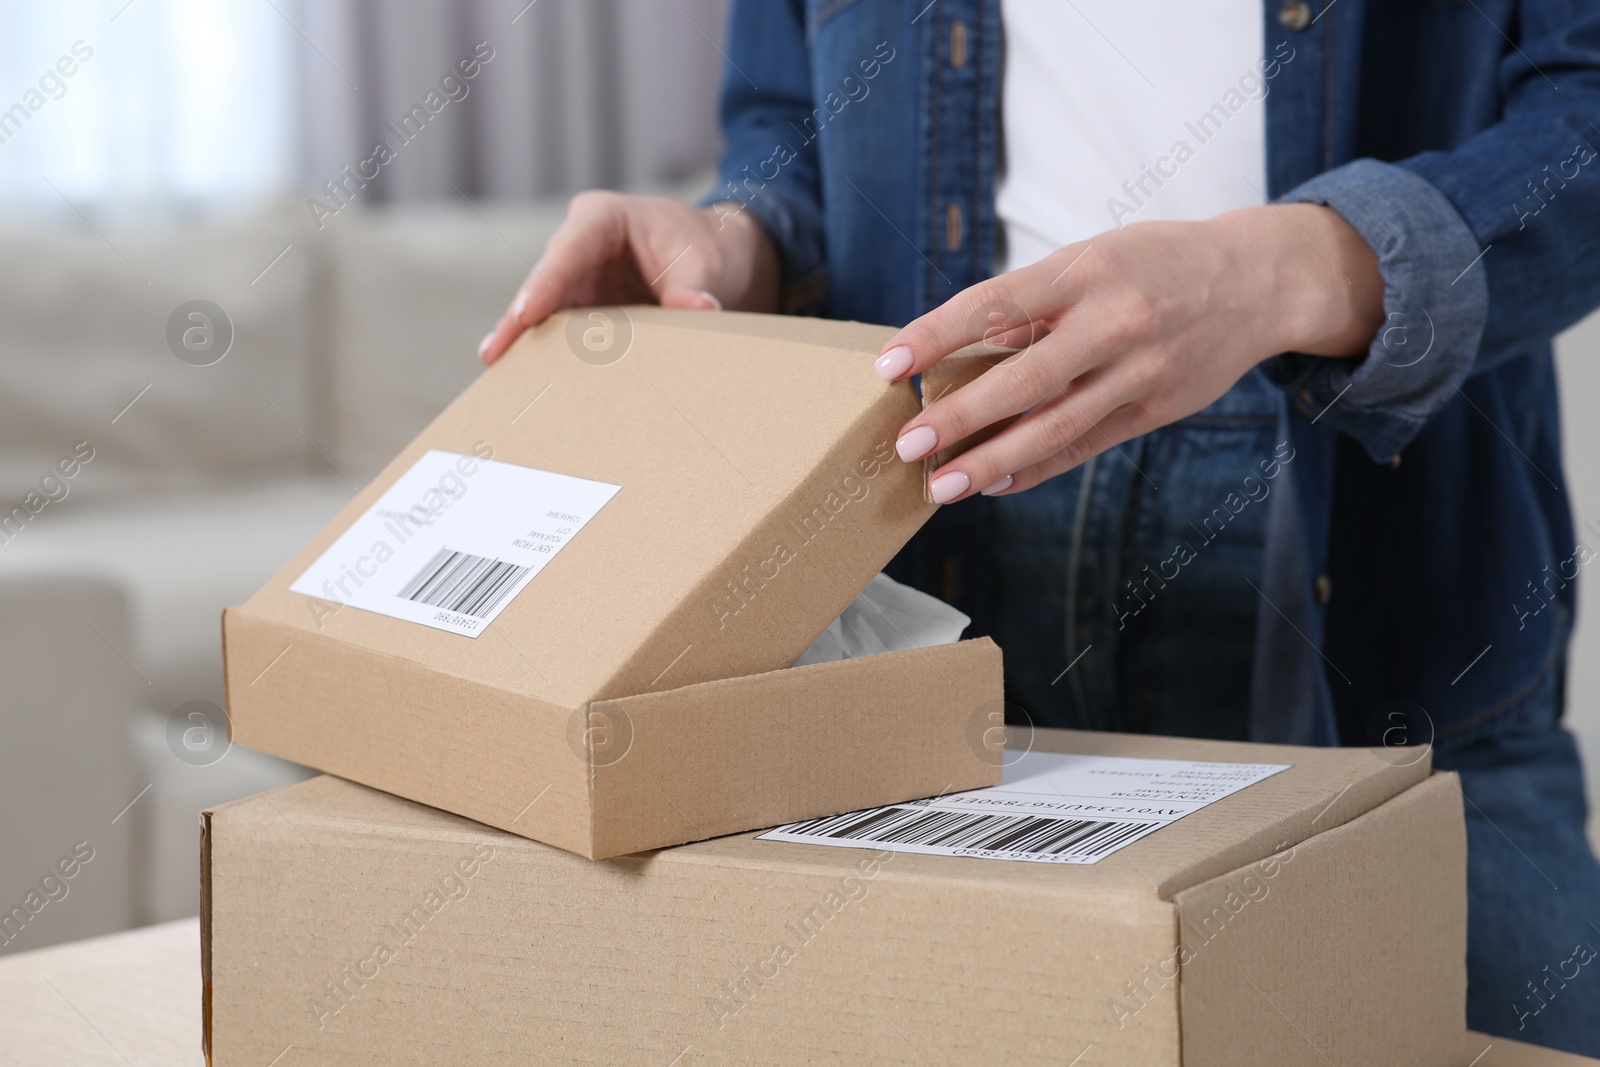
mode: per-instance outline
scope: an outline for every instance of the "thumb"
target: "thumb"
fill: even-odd
[[[666,285],[660,290],[659,299],[661,306],[666,307],[706,310],[722,310],[722,303],[714,294],[704,290],[694,290],[683,286]]]

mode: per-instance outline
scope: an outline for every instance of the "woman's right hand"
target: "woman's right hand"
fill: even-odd
[[[501,319],[480,345],[479,356],[486,365],[499,358],[524,331],[563,307],[655,302],[668,307],[762,311],[778,310],[779,269],[776,251],[760,222],[734,202],[700,208],[672,199],[589,190],[570,201],[566,220],[550,239],[544,251]]]

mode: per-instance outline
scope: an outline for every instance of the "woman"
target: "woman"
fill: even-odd
[[[1011,713],[1036,723],[1304,743],[1432,745],[1435,765],[1461,772],[1469,839],[1469,1024],[1478,1029],[1600,1056],[1600,977],[1581,974],[1600,936],[1600,870],[1584,839],[1586,804],[1575,746],[1559,722],[1576,571],[1593,553],[1574,537],[1563,481],[1550,337],[1600,303],[1600,6],[1590,0],[1333,0],[1210,0],[1169,11],[1096,0],[735,0],[727,46],[720,185],[702,207],[602,193],[583,194],[481,352],[487,362],[559,306],[653,300],[669,306],[801,311],[904,325],[876,363],[883,378],[897,381],[982,338],[1022,351],[911,420],[896,446],[908,463],[1003,419],[1014,423],[931,474],[930,492],[947,506],[895,563],[894,573],[954,602],[1005,647]]]

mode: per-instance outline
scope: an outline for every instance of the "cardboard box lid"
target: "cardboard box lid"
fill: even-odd
[[[641,308],[560,313],[528,334],[455,401],[324,530],[238,612],[562,706],[788,667],[934,511],[922,488],[922,465],[901,463],[892,451],[896,432],[921,406],[911,384],[880,382],[871,365],[889,328],[813,319]],[[474,455],[622,487],[475,639],[302,595],[288,587],[428,449]],[[584,347],[585,330],[603,330],[612,347],[598,354]]]

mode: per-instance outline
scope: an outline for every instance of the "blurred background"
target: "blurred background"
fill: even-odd
[[[247,599],[476,374],[475,349],[537,257],[571,193],[593,185],[692,198],[710,187],[725,0],[85,0],[81,2],[0,1],[0,473],[0,918],[34,897],[27,923],[0,929],[0,954],[195,913],[198,897],[196,811],[309,773],[225,742],[219,635],[221,609]],[[1600,390],[1600,318],[1560,339],[1571,482],[1579,518],[1600,524],[1600,423],[1585,413]],[[1594,767],[1600,765],[1600,636],[1588,582],[1569,687],[1570,715]],[[92,854],[70,881],[43,883],[60,858]],[[1600,532],[1577,535],[1600,552]]]
[[[0,954],[196,913],[198,809],[302,777],[303,770],[227,743],[221,708],[220,610],[246,599],[477,374],[476,346],[511,298],[576,190],[596,186],[696,197],[710,187],[725,0],[111,0],[101,3],[0,0],[0,609],[0,919],[36,892],[43,905],[20,929],[0,925]],[[82,841],[94,856],[67,882],[40,881]]]

